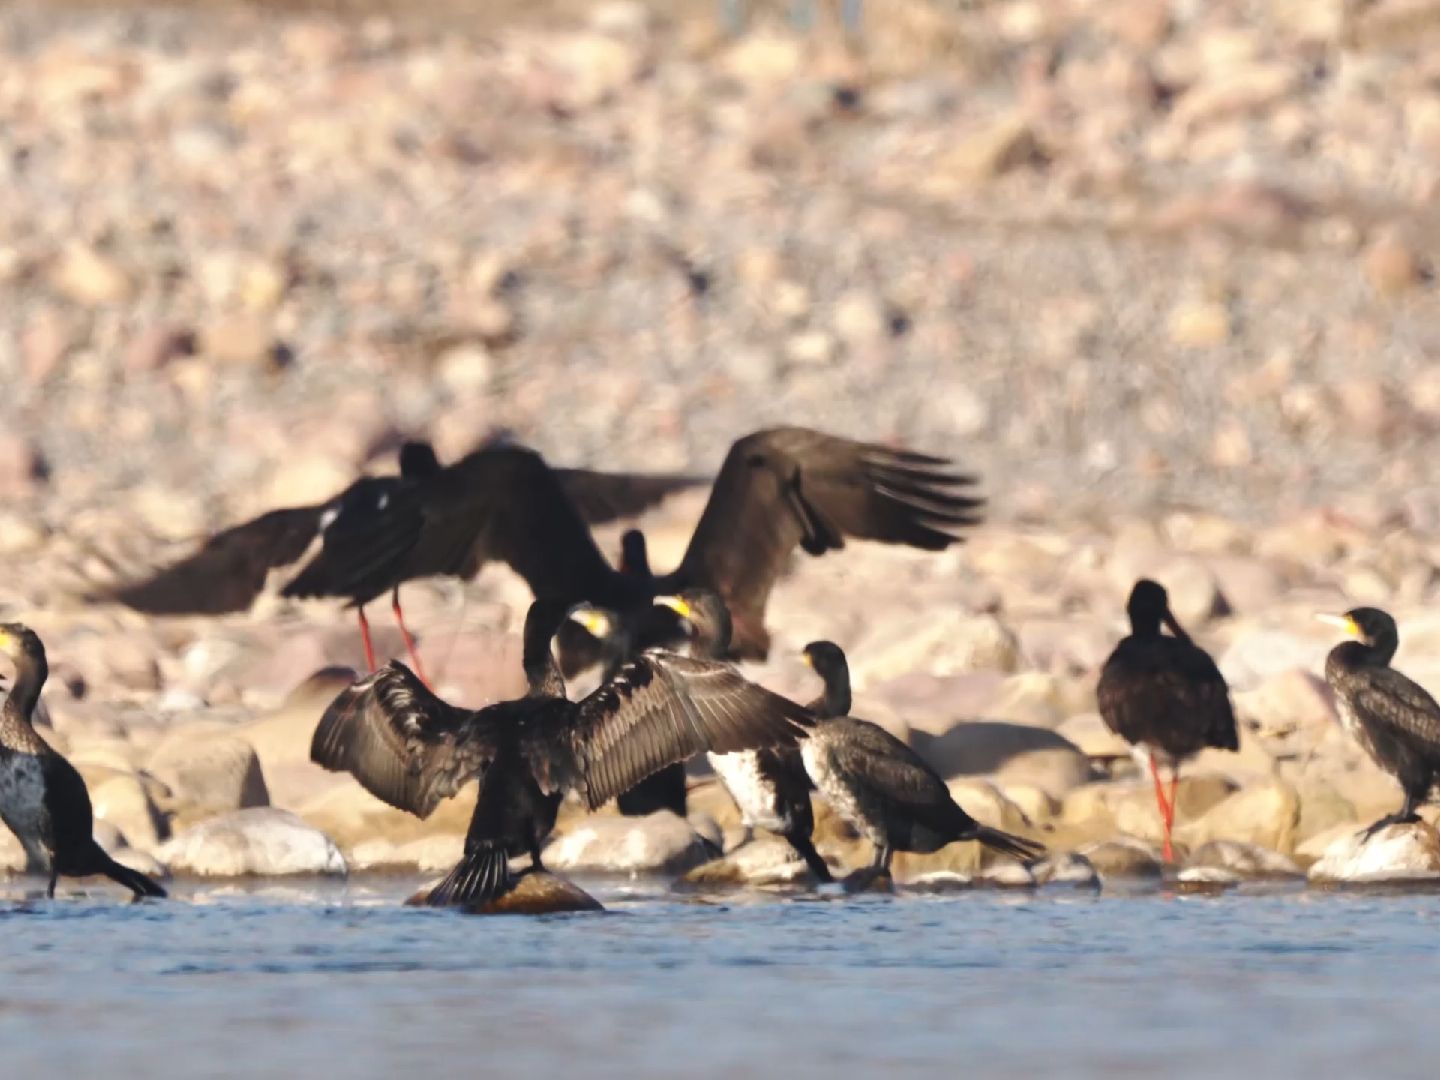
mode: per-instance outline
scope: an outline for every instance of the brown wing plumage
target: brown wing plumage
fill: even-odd
[[[680,567],[667,581],[666,592],[699,585],[719,592],[735,618],[735,652],[742,657],[763,656],[769,645],[762,618],[770,591],[796,546],[815,556],[842,548],[849,537],[940,551],[959,539],[961,531],[981,521],[983,501],[973,494],[974,478],[957,471],[947,459],[839,438],[803,428],[781,428],[754,433],[735,442],[726,459]]]
[[[756,748],[793,746],[815,720],[802,706],[745,680],[735,669],[723,663],[691,659],[668,653],[650,652],[624,666],[617,676],[583,700],[563,732],[539,731],[531,742],[530,757],[545,760],[552,785],[575,786],[593,810],[659,769],[704,751],[723,753]],[[566,747],[563,755],[555,752],[559,745]]]
[[[312,739],[311,760],[329,770],[350,772],[371,794],[393,806],[425,819],[443,799],[452,795],[469,779],[483,774],[497,752],[493,732],[481,714],[451,706],[431,693],[405,665],[394,662],[342,692],[325,711]]]
[[[1239,746],[1236,724],[1225,680],[1209,655],[1191,642],[1161,636],[1145,638],[1130,637],[1123,640],[1105,663],[1096,691],[1099,710],[1108,727],[1131,744],[1150,743],[1177,757],[1188,756],[1207,746],[1233,750]]]
[[[520,447],[492,447],[473,452],[427,481],[394,495],[383,509],[346,535],[344,544],[327,553],[331,575],[356,596],[377,595],[403,581],[435,574],[473,578],[488,561],[506,562],[527,581],[536,596],[584,597],[611,572],[579,513],[553,472],[538,454]]]
[[[672,494],[706,483],[706,478],[666,475],[650,475],[600,472],[586,469],[562,468],[555,470],[556,478],[584,521],[593,526],[636,516]]]
[[[134,609],[153,614],[219,614],[247,610],[263,589],[269,572],[300,560],[319,533],[323,505],[275,510],[215,535],[193,554],[141,581],[118,586],[93,597],[118,602]]]
[[[1387,739],[1400,740],[1430,756],[1440,757],[1440,706],[1427,691],[1402,673],[1390,667],[1368,666],[1343,682],[1339,689],[1360,719],[1368,737],[1376,741]]]

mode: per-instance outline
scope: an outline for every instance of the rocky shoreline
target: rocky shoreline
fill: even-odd
[[[1425,5],[1287,4],[1251,17],[1223,5],[1011,3],[950,8],[897,0],[856,47],[766,22],[731,40],[700,5],[660,19],[639,3],[607,3],[545,21],[373,12],[364,18],[208,4],[110,9],[18,2],[0,11],[0,367],[10,391],[0,403],[0,605],[45,637],[55,674],[46,696],[56,740],[90,783],[104,844],[144,869],[210,874],[439,869],[454,860],[469,812],[462,798],[420,824],[307,762],[315,720],[361,658],[348,616],[330,605],[263,602],[246,617],[153,621],[79,600],[87,590],[166,560],[208,531],[271,507],[328,497],[360,470],[387,467],[402,434],[429,434],[448,458],[503,425],[562,464],[710,472],[736,435],[784,421],[951,454],[983,477],[991,518],[964,548],[935,558],[857,545],[838,558],[798,559],[774,598],[775,657],[752,676],[797,697],[813,692],[795,651],[818,636],[844,644],[855,670],[858,714],[885,724],[937,765],[975,816],[1085,858],[1102,877],[1155,874],[1158,824],[1147,788],[1094,712],[1095,671],[1123,630],[1124,594],[1142,573],[1165,582],[1181,619],[1222,664],[1242,722],[1240,753],[1203,755],[1182,780],[1177,837],[1196,883],[1333,869],[1353,829],[1395,807],[1396,790],[1341,733],[1318,670],[1331,638],[1309,615],[1374,602],[1400,620],[1400,669],[1440,689],[1440,625],[1436,615],[1440,487],[1424,466],[1440,448],[1433,194],[1440,189],[1440,109]],[[407,587],[407,609],[446,696],[468,703],[516,690],[524,588],[498,569],[468,588],[437,582]],[[734,809],[698,774],[696,821],[580,844],[574,831],[621,829],[599,819],[566,822],[573,867],[689,872],[700,834],[734,841]],[[704,497],[682,495],[645,518],[657,566],[677,559]],[[991,872],[960,847],[896,864],[902,881]],[[1405,867],[1440,873],[1440,847],[1429,825],[1385,843]],[[754,850],[718,875],[784,879],[779,857]],[[848,866],[860,857],[853,836],[823,823],[820,850]],[[377,617],[382,652],[399,652],[400,639]],[[640,845],[623,869],[605,850]]]

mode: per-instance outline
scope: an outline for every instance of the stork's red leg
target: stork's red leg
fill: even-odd
[[[357,606],[357,613],[365,656],[369,671],[373,673],[376,669],[376,664],[373,646],[370,633],[368,621],[364,612],[363,606]]]
[[[1149,766],[1153,781],[1163,829],[1163,856],[1166,862],[1173,862],[1173,853],[1171,841],[1171,825],[1173,821],[1173,809],[1166,799],[1153,752],[1149,756]]]
[[[402,637],[416,674],[428,688],[430,685],[413,639],[405,624],[397,586],[392,594],[392,609],[401,632]]]
[[[1167,828],[1173,828],[1177,807],[1178,766],[1173,766],[1169,788],[1168,801],[1168,811]]]

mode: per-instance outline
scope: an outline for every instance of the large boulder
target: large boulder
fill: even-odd
[[[1346,831],[1330,842],[1319,859],[1310,868],[1308,875],[1311,882],[1352,884],[1419,883],[1440,883],[1440,834],[1427,822],[1386,826],[1367,838],[1359,831]]]
[[[574,821],[550,841],[543,853],[545,863],[556,870],[635,874],[680,874],[710,859],[714,852],[686,821],[670,811],[660,811],[644,817],[590,816]]]
[[[135,775],[126,773],[112,776],[100,783],[90,786],[90,797],[97,826],[102,822],[110,823],[120,831],[130,846],[146,852],[154,851],[170,834],[170,822],[156,806],[146,785]]]
[[[182,727],[167,735],[150,754],[146,769],[169,788],[172,810],[181,822],[195,821],[235,810],[269,805],[269,795],[256,750],[245,739],[209,730],[193,730]]]
[[[1238,879],[1283,879],[1303,877],[1304,873],[1292,859],[1278,852],[1252,844],[1227,840],[1216,840],[1205,843],[1191,853],[1186,862],[1186,869],[1220,870],[1234,875]]]
[[[309,874],[342,875],[348,873],[345,860],[331,839],[290,812],[269,807],[242,809],[201,822],[164,844],[156,855],[176,873],[208,877],[274,876]]]
[[[349,851],[347,861],[351,869],[392,872],[417,871],[428,873],[448,870],[461,860],[464,849],[464,835],[456,833],[420,837],[401,844],[389,839],[376,839],[359,843]]]
[[[1022,724],[988,721],[960,722],[937,736],[919,730],[912,733],[912,746],[941,775],[947,777],[994,774],[999,781],[1027,782],[1043,788],[1054,797],[1061,798],[1072,788],[1095,779],[1089,762],[1076,746],[1053,731]]]
[[[1295,788],[1284,781],[1273,779],[1266,782],[1248,785],[1214,806],[1198,819],[1182,825],[1177,816],[1176,837],[1189,847],[1197,848],[1212,841],[1225,840],[1241,842],[1280,852],[1291,852],[1295,849],[1296,831],[1300,818],[1300,800]]]
[[[327,789],[299,806],[298,814],[308,823],[332,838],[348,856],[366,844],[383,840],[400,847],[419,840],[441,837],[464,838],[473,814],[479,788],[475,783],[467,783],[454,797],[442,801],[428,818],[423,820],[408,812],[392,807],[373,796],[348,775],[338,775]]]
[[[1163,865],[1159,851],[1152,846],[1135,840],[1122,839],[1099,842],[1081,848],[1077,854],[1085,858],[1104,882],[1115,880],[1153,880],[1162,877]]]
[[[711,860],[687,872],[682,879],[683,884],[699,886],[748,885],[763,886],[809,884],[815,880],[805,863],[784,839],[767,835],[757,837],[731,851],[721,858]]]
[[[357,676],[351,668],[333,667],[315,672],[293,690],[280,707],[268,715],[232,729],[233,734],[249,743],[258,757],[271,802],[281,806],[298,807],[338,784],[344,779],[310,762],[310,745],[316,727],[325,709]]]

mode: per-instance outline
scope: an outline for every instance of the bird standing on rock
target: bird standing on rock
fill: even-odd
[[[86,784],[75,768],[46,742],[34,728],[32,718],[49,671],[46,654],[39,636],[19,623],[0,624],[0,651],[11,659],[16,669],[14,685],[0,712],[0,819],[19,838],[31,867],[42,867],[49,872],[47,895],[53,899],[58,877],[103,875],[132,890],[135,898],[167,896],[163,888],[144,874],[118,863],[94,841],[92,808]]]
[[[1391,615],[1376,608],[1360,607],[1341,615],[1317,615],[1319,620],[1339,627],[1356,640],[1343,642],[1329,651],[1324,674],[1335,695],[1342,725],[1380,769],[1398,779],[1405,799],[1400,810],[1377,820],[1361,833],[1366,839],[1385,826],[1418,822],[1417,807],[1426,800],[1440,776],[1440,704],[1423,688],[1390,666],[1399,644],[1397,624]]]
[[[793,745],[814,721],[800,706],[745,680],[731,666],[658,652],[642,653],[582,701],[569,702],[550,642],[567,609],[550,601],[537,601],[528,609],[523,657],[530,690],[525,697],[469,711],[438,699],[404,666],[395,661],[341,693],[323,715],[312,740],[311,760],[332,771],[348,771],[378,799],[424,818],[472,777],[481,785],[461,862],[427,897],[430,905],[482,905],[503,896],[514,884],[507,864],[510,856],[530,856],[532,870],[543,870],[540,847],[553,827],[562,796],[575,789],[592,810],[661,767],[703,751]]]
[[[800,749],[804,765],[815,786],[837,812],[872,842],[875,849],[873,865],[848,877],[848,888],[862,888],[878,877],[887,877],[895,850],[929,854],[957,841],[974,841],[1025,862],[1044,855],[1043,845],[981,824],[956,803],[943,779],[905,744],[875,723],[848,716],[851,700],[848,664],[843,650],[830,641],[808,643],[803,652],[804,661],[823,679],[825,693],[808,707],[820,719]]]
[[[1166,861],[1173,861],[1172,835],[1180,763],[1208,747],[1238,750],[1238,733],[1226,682],[1210,655],[1193,643],[1169,608],[1168,594],[1160,584],[1143,578],[1134,585],[1126,606],[1132,633],[1121,641],[1104,664],[1097,689],[1098,708],[1107,727],[1131,745],[1150,771],[1163,827],[1163,853]],[[1168,799],[1158,770],[1164,764],[1171,770]],[[1161,634],[1162,625],[1170,630],[1171,636]]]

